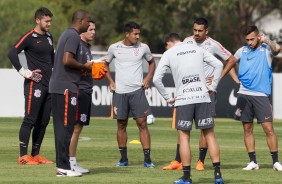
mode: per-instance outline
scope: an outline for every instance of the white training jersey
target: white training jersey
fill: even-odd
[[[115,64],[115,80],[116,88],[115,93],[129,93],[137,90],[142,87],[143,79],[143,71],[142,64],[144,60],[149,61],[152,59],[152,55],[148,45],[140,42],[132,46],[128,46],[124,45],[122,41],[113,44],[109,47],[107,55],[107,62],[109,63],[114,60]]]
[[[202,103],[206,102],[210,102],[210,99],[208,91],[205,80],[204,65],[206,63],[214,67],[214,79],[210,87],[216,90],[223,67],[222,62],[216,58],[211,54],[207,51],[195,45],[180,42],[173,47],[168,50],[163,54],[155,72],[153,79],[154,84],[158,90],[161,95],[168,101],[172,98],[162,83],[162,79],[167,69],[171,70],[176,89],[175,106],[180,106],[190,104]]]
[[[231,55],[231,53],[223,47],[220,43],[213,39],[207,36],[203,43],[198,43],[195,41],[193,36],[192,36],[185,38],[183,42],[187,42],[185,43],[196,45],[210,52],[212,55],[217,56],[223,60],[224,61],[226,61]],[[214,67],[211,66],[206,63],[204,65],[205,75],[206,77],[210,77],[214,75]]]

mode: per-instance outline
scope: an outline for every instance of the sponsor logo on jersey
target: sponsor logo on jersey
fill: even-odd
[[[41,90],[37,89],[34,91],[34,96],[37,98],[41,97]]]
[[[177,56],[189,54],[196,53],[196,50],[190,50],[186,51],[177,53]]]
[[[189,83],[187,84],[194,82],[200,82],[201,81],[199,75],[194,75],[196,76],[191,76],[185,77],[182,79],[182,83],[185,84],[186,84]]]
[[[183,89],[183,93],[187,93],[192,92],[202,91],[202,87],[197,87],[193,88],[189,88]]]
[[[38,34],[34,33],[33,32],[32,37],[38,37]]]
[[[77,104],[77,98],[76,97],[72,97],[71,100],[71,105],[76,106]]]
[[[180,100],[183,101],[196,100],[210,98],[208,96],[208,92],[207,95],[199,95],[201,96],[198,95],[194,96],[182,97],[176,98],[176,101]]]
[[[186,43],[191,44],[193,44],[193,41],[192,40],[188,40],[187,42],[186,40]]]
[[[86,122],[87,118],[87,115],[85,114],[81,114],[80,119],[81,122]]]
[[[211,116],[210,118],[202,119],[198,120],[198,126],[201,127],[208,126],[213,124],[213,119]]]
[[[188,128],[192,126],[192,121],[179,120],[177,124],[179,126],[177,127]]]

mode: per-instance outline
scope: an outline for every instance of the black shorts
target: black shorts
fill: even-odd
[[[257,123],[270,122],[274,121],[273,120],[272,111],[272,106],[268,97],[266,96],[255,96],[240,94],[238,94],[236,108],[234,119],[237,120],[244,122],[252,122],[255,117],[257,118]]]
[[[145,94],[145,90],[142,88],[139,89],[130,93],[126,93],[122,94],[114,93],[113,96],[112,116],[113,118],[123,120],[128,119],[130,111],[134,119],[135,118],[140,118],[145,117],[150,114],[151,114],[151,110],[149,105]]]
[[[91,94],[84,92],[86,91],[80,90],[79,89],[78,101],[78,105],[77,116],[76,123],[80,124],[81,125],[89,125],[91,114],[92,96]]]
[[[175,107],[173,122],[175,124],[175,128],[179,130],[184,130],[188,131],[192,130],[193,119],[195,122],[196,129],[206,129],[214,127],[214,121],[211,109],[211,103],[198,103],[196,104],[191,104]]]

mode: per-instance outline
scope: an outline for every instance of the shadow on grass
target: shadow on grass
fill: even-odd
[[[233,179],[234,180],[230,179],[226,179],[222,178],[224,179],[224,183],[233,184],[237,184],[241,183],[240,184],[244,183],[248,184],[246,183],[250,184],[250,181],[246,180],[244,180],[240,179],[240,181]],[[193,182],[194,183],[204,184],[208,183],[209,184],[214,182],[214,179],[212,178],[199,178],[201,179],[196,180],[198,179],[194,179]]]

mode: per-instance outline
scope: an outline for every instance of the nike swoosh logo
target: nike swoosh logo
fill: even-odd
[[[235,91],[233,88],[229,96],[229,101],[230,105],[235,106],[237,102],[237,97],[235,97],[234,92]]]
[[[265,120],[270,119],[272,117],[270,116],[266,117],[265,116]]]
[[[247,61],[251,60],[257,56],[254,56],[250,58],[247,57]]]

